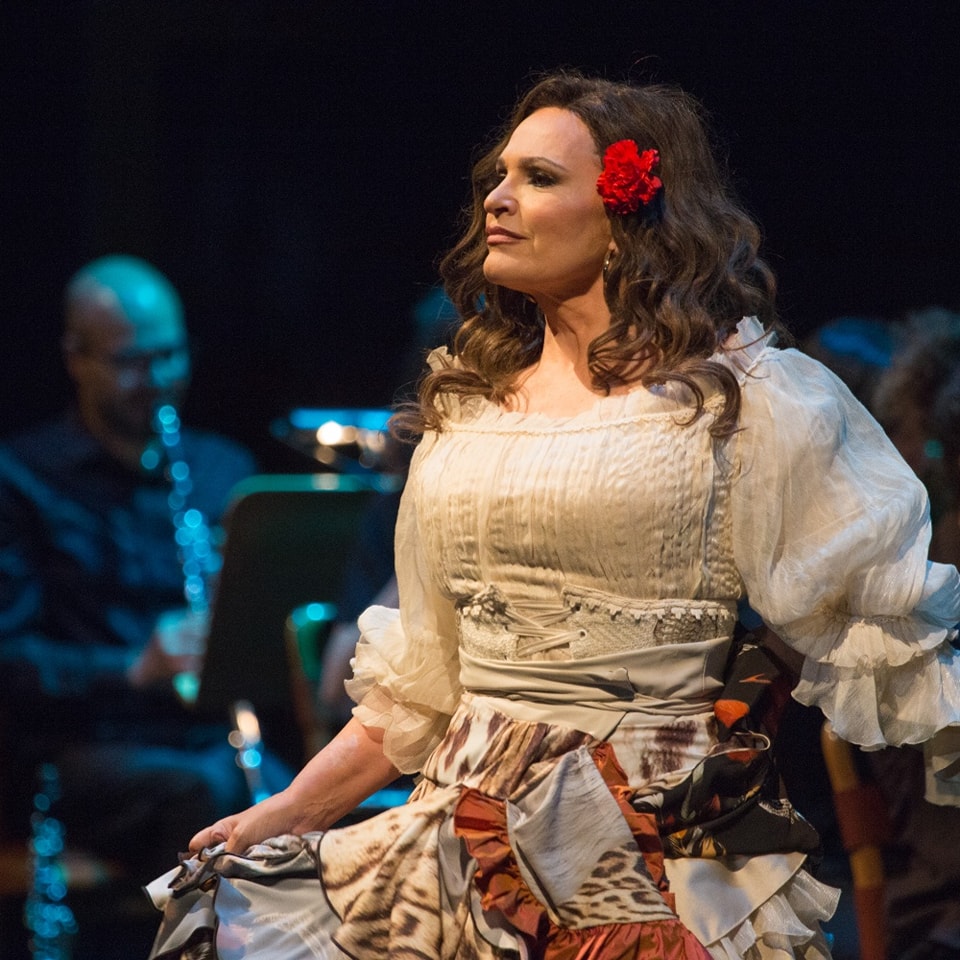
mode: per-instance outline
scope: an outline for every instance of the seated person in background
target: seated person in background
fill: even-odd
[[[957,472],[948,466],[942,452],[943,440],[934,435],[933,416],[940,391],[960,365],[960,315],[937,307],[911,313],[907,318],[902,347],[895,354],[888,369],[879,380],[873,399],[872,411],[909,465],[926,484],[930,496],[933,527],[931,558],[941,562],[957,563],[960,559],[960,538],[955,525],[941,523],[944,515],[956,501],[960,488],[951,478]]]
[[[938,456],[941,502],[933,533],[931,556],[952,563],[960,562],[960,355],[954,359],[948,375],[944,377],[931,411],[930,431],[933,442],[932,449]],[[960,315],[958,315],[958,345],[960,350]]]
[[[821,362],[839,376],[861,403],[870,408],[874,391],[880,377],[888,367],[899,342],[897,324],[882,319],[864,316],[840,316],[829,320],[818,327],[803,340],[801,347],[806,354]]]
[[[924,762],[920,750],[890,748],[868,755],[871,771],[888,802],[893,830],[887,867],[887,910],[891,931],[891,958],[902,960],[960,960],[960,848],[950,839],[960,836],[960,808],[932,804],[924,798]],[[875,413],[909,464],[924,478],[930,493],[933,524],[930,559],[956,564],[960,556],[960,315],[936,308],[913,314],[908,320],[906,340],[876,388]]]
[[[201,531],[196,550],[200,560],[212,544],[203,533],[219,522],[232,486],[255,469],[249,452],[226,438],[185,429],[177,446],[163,445],[153,425],[160,404],[178,405],[188,384],[191,362],[180,299],[168,280],[149,264],[130,256],[108,256],[84,266],[67,284],[63,355],[76,392],[75,404],[60,417],[8,440],[0,450],[0,663],[4,680],[0,729],[15,776],[5,776],[5,820],[25,828],[38,763],[56,761],[63,798],[57,810],[70,844],[125,863],[125,875],[136,885],[156,874],[183,842],[184,833],[249,802],[225,727],[201,725],[177,696],[170,682],[177,674],[198,670],[206,626],[201,595],[186,609],[184,563],[176,545],[170,464],[180,463],[179,490]],[[286,777],[271,767],[265,771],[281,789]]]

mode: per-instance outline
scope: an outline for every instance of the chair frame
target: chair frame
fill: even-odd
[[[886,960],[889,936],[886,914],[886,889],[883,847],[890,839],[890,824],[885,801],[876,784],[861,778],[856,762],[855,747],[837,735],[827,719],[821,727],[821,746],[830,782],[841,839],[849,861],[859,942],[860,960]]]

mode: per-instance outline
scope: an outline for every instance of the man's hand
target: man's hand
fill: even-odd
[[[170,681],[179,674],[199,672],[201,668],[209,622],[207,616],[184,610],[166,612],[159,618],[146,648],[128,669],[127,678],[131,686],[138,689]]]

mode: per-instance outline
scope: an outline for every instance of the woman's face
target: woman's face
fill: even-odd
[[[579,117],[564,109],[551,107],[537,110],[518,125],[497,162],[498,182],[485,199],[488,254],[484,263],[484,275],[493,283],[537,297],[559,300],[580,296],[601,283],[603,259],[613,246],[608,217],[595,185],[602,168],[591,134]]]

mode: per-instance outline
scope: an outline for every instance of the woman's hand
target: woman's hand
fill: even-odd
[[[190,840],[189,847],[193,853],[225,841],[227,853],[244,853],[250,846],[273,836],[304,833],[326,829],[350,811],[362,800],[395,779],[399,772],[382,752],[383,730],[365,727],[352,717],[331,742],[315,755],[285,790],[241,812],[222,819],[200,831]]]
[[[198,832],[189,842],[190,852],[198,852],[204,848],[214,846],[226,840],[226,852],[243,853],[251,846],[270,837],[296,832],[300,815],[293,798],[286,789],[241,812],[222,819]]]

